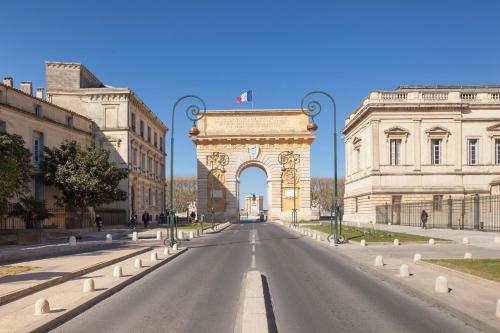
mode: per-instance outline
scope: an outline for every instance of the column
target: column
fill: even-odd
[[[420,171],[421,169],[421,140],[422,142],[421,135],[421,124],[422,120],[420,119],[414,119],[414,167],[414,171]]]
[[[380,159],[379,138],[379,128],[380,120],[372,120],[371,124],[372,130],[372,171],[379,171],[380,169]]]
[[[462,135],[462,124],[461,119],[455,119],[455,134],[456,132],[455,139],[455,171],[461,171],[462,167],[462,142],[463,144]]]

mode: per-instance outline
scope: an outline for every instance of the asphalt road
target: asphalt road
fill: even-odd
[[[476,332],[472,328],[438,309],[386,283],[372,277],[333,249],[321,247],[310,239],[304,239],[272,223],[250,223],[233,226],[219,234],[205,237],[189,243],[189,251],[53,331],[62,332],[233,332],[237,316],[242,278],[245,272],[254,268],[263,272],[268,284],[275,322],[272,326],[280,332],[451,332]],[[255,242],[250,241],[255,234]]]

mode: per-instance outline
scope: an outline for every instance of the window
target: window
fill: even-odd
[[[136,127],[136,118],[135,113],[131,113],[131,125],[130,125],[133,130],[135,131]]]
[[[161,179],[163,180],[165,176],[165,168],[163,163],[161,163],[160,166]]]
[[[154,175],[157,176],[158,176],[158,161],[155,161],[154,168]]]
[[[154,146],[157,147],[157,134],[158,133],[154,132]]]
[[[433,165],[437,165],[441,164],[441,147],[442,139],[432,139],[431,142],[431,164]]]
[[[136,166],[137,166],[137,149],[134,148],[133,151],[133,165]]]
[[[433,210],[436,211],[442,211],[442,209],[443,195],[434,195],[433,198]]]
[[[495,162],[497,165],[500,164],[500,139],[495,139]],[[1,123],[0,125],[0,131],[1,129]]]
[[[152,192],[150,188],[148,190],[148,203],[151,207],[152,199]]]
[[[151,169],[153,168],[152,163],[152,158],[150,157],[148,157],[148,169],[149,173],[152,173],[153,170]]]
[[[390,142],[390,165],[399,165],[400,163],[400,153],[401,139],[391,139]]]
[[[73,128],[74,127],[73,116],[69,115],[70,116],[66,116],[66,125],[71,128]]]
[[[358,204],[358,197],[353,198],[355,199],[355,211],[357,214],[358,211],[358,207],[359,209]]]
[[[159,147],[160,151],[164,152],[163,151],[163,137],[160,137],[159,140]]]
[[[357,171],[361,170],[361,161],[360,148],[358,148],[355,150],[356,160],[356,169]]]
[[[146,171],[146,156],[143,152],[141,155],[141,169],[144,171]]]
[[[468,164],[470,165],[474,165],[478,164],[478,139],[468,139]]]
[[[0,119],[0,133],[7,133],[6,127],[6,123],[5,121],[1,121]]]
[[[140,135],[143,139],[144,137],[144,124],[143,120],[140,120]]]
[[[34,107],[35,116],[40,117],[42,117],[42,106],[38,104],[35,104]]]
[[[37,165],[41,160],[43,152],[43,133],[34,131],[33,136],[33,148],[32,146],[33,162]]]
[[[149,125],[147,128],[147,140],[150,144],[151,142],[151,128]]]

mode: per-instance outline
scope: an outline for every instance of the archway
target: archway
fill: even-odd
[[[197,205],[198,215],[210,216],[213,207],[215,218],[220,221],[239,222],[240,204],[239,182],[242,171],[249,167],[257,167],[263,170],[267,176],[267,192],[268,220],[291,220],[294,207],[298,219],[310,220],[310,146],[316,136],[307,131],[308,117],[298,109],[292,110],[249,110],[207,111],[205,117],[200,120],[198,125],[200,132],[198,136],[192,138],[197,150]]]
[[[268,214],[268,209],[271,205],[270,200],[270,183],[268,180],[268,175],[265,168],[261,163],[252,162],[242,164],[238,169],[236,174],[237,198],[239,205],[239,221],[245,220],[254,221],[261,217],[266,218]]]

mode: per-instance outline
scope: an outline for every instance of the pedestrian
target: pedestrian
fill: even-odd
[[[159,217],[160,221],[160,224],[163,225],[165,224],[165,216],[163,212],[161,212]]]
[[[196,218],[196,214],[193,210],[190,215],[191,221],[191,223],[194,223]]]
[[[131,229],[135,229],[136,228],[137,220],[137,216],[136,214],[132,214],[129,224],[129,228]]]
[[[422,229],[426,229],[426,225],[428,217],[428,213],[424,210],[422,210],[421,215],[421,217]]]
[[[149,215],[145,210],[144,213],[142,215],[142,219],[144,227],[145,228],[147,228],[148,225]]]
[[[103,225],[103,221],[99,214],[97,214],[95,218],[95,223],[98,230],[98,232],[100,232]]]

